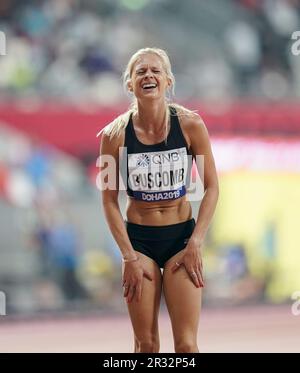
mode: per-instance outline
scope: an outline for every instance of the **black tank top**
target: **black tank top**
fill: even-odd
[[[137,137],[134,129],[131,115],[125,131],[125,137],[121,175],[126,177],[127,195],[141,201],[154,202],[168,200],[173,200],[181,197],[186,194],[186,186],[189,185],[192,161],[192,156],[182,132],[175,107],[169,107],[171,116],[169,133],[167,137],[167,142],[163,141],[156,144],[147,145],[140,142]]]

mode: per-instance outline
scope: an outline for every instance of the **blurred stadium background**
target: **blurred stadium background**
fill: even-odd
[[[203,319],[200,329],[202,351],[300,351],[300,318],[291,314],[292,294],[300,290],[299,210],[300,203],[300,56],[292,53],[292,33],[300,29],[300,1],[296,0],[65,0],[0,0],[0,30],[6,34],[6,55],[0,55],[0,289],[6,296],[6,316],[0,316],[0,351],[75,351],[130,352],[131,331],[121,292],[120,255],[105,222],[96,181],[99,143],[95,133],[129,105],[129,100],[122,88],[121,75],[131,54],[143,46],[155,46],[168,50],[176,80],[176,101],[198,111],[205,121],[210,134],[220,180],[220,200],[205,244],[205,268],[206,286],[203,302]],[[162,335],[165,351],[172,351],[171,334],[164,305],[162,304]],[[193,202],[194,217],[199,206],[199,202]],[[125,197],[122,193],[119,201],[124,208]]]

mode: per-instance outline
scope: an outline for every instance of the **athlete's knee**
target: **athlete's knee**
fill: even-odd
[[[196,342],[186,340],[182,340],[175,343],[175,352],[178,353],[192,353],[199,352],[198,347]]]
[[[153,338],[149,337],[150,338],[146,338],[140,339],[136,338],[135,344],[136,344],[135,348],[136,352],[154,353],[159,352],[159,347],[160,347],[158,338],[154,337]]]

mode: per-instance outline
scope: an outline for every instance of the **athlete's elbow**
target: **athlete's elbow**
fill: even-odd
[[[102,192],[102,204],[104,208],[108,208],[114,206],[118,206],[118,195],[114,193],[108,193]]]
[[[218,183],[214,183],[207,185],[205,188],[205,194],[207,194],[207,193],[214,197],[217,201],[219,197],[219,187]]]

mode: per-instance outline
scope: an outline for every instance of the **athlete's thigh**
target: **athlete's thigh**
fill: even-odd
[[[163,286],[166,303],[170,316],[175,342],[176,339],[188,334],[192,337],[196,337],[198,327],[201,308],[202,288],[196,288],[187,272],[182,265],[174,274],[171,270],[176,261],[181,256],[180,252],[169,259],[164,268],[163,277]]]
[[[134,299],[129,303],[127,303],[128,310],[136,337],[141,339],[150,337],[150,334],[155,335],[158,331],[158,317],[162,286],[162,277],[161,272],[157,264],[152,259],[138,252],[137,253],[144,267],[152,275],[152,281],[151,281],[144,277],[143,280],[143,284],[141,300],[138,302]]]

